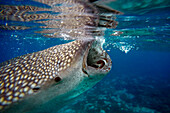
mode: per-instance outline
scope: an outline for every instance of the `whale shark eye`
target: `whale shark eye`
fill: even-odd
[[[40,87],[37,87],[33,88],[33,91],[36,92],[40,89]]]
[[[54,80],[56,81],[54,82],[58,82],[62,80],[61,79],[60,77],[56,77]]]

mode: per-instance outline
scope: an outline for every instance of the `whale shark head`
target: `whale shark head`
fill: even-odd
[[[70,100],[86,91],[91,88],[109,73],[112,67],[112,62],[110,57],[103,48],[102,45],[103,45],[103,41],[102,39],[86,38],[88,39],[78,40],[77,40],[79,44],[79,49],[77,49],[75,53],[74,58],[71,63],[69,68],[66,69],[59,73],[59,75],[61,78],[61,82],[59,82],[57,88],[51,88],[52,90],[56,90],[56,92],[61,93],[56,95],[60,95],[53,100],[56,100],[58,104],[59,102],[63,107],[62,103],[66,103]]]
[[[94,39],[95,38],[86,38],[86,39],[74,41],[73,43],[77,43],[76,47],[74,47],[78,49],[74,50],[70,50],[75,52],[72,59],[70,60],[73,62],[70,62],[70,67],[67,68],[59,73],[58,78],[59,76],[62,82],[59,83],[56,90],[57,90],[59,96],[58,97],[63,101],[63,98],[65,100],[75,97],[79,95],[85,91],[92,87],[98,82],[106,75],[108,74],[111,69],[112,65],[112,62],[109,56],[103,48],[102,46],[103,44],[103,40],[98,38]],[[62,97],[60,97],[60,96],[64,96]]]

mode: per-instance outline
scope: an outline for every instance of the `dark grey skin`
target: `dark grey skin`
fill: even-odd
[[[104,77],[111,69],[112,64],[109,56],[102,48],[100,42],[93,38],[86,38],[88,39],[78,40],[65,44],[55,46],[42,51],[37,52],[18,57],[3,63],[3,65],[0,69],[0,76],[1,88],[0,86],[1,93],[0,97],[1,99],[0,104],[2,112],[48,112],[57,111],[62,105],[62,103],[65,103],[81,94],[82,93],[92,87]],[[56,108],[53,107],[56,106]]]

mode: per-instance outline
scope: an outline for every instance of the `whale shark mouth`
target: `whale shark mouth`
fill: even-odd
[[[82,71],[89,76],[99,74],[106,74],[110,71],[112,66],[112,62],[108,54],[103,49],[100,42],[96,40],[95,41],[89,44],[85,52],[83,60],[83,64]]]

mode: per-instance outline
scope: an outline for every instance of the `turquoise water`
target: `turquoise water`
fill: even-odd
[[[123,15],[117,15],[115,20],[119,22],[117,28],[113,29],[107,29],[105,32],[105,41],[104,48],[110,56],[113,62],[113,66],[111,72],[100,82],[94,87],[81,95],[70,104],[64,107],[58,112],[69,113],[139,113],[166,113],[170,112],[170,37],[169,39],[170,33],[170,4],[169,0],[144,0],[140,2],[136,0],[121,0],[114,2],[109,2],[106,4],[115,9],[121,11],[125,14]],[[8,30],[0,29],[0,49],[1,47],[0,56],[0,62],[2,62],[21,55],[45,49],[52,46],[63,43],[70,42],[65,40],[53,38],[48,38],[41,35],[33,32],[37,27],[41,25],[37,24],[33,28],[25,30]],[[7,23],[17,25],[22,23],[8,22],[1,20],[0,24],[3,25]],[[33,23],[24,23],[27,26],[32,26]],[[121,34],[117,36],[113,36],[113,34],[117,34],[119,33]],[[13,2],[15,5],[21,2]],[[7,1],[5,3],[11,4],[11,2]],[[0,1],[1,5],[5,2]],[[27,1],[28,5],[31,1]]]

